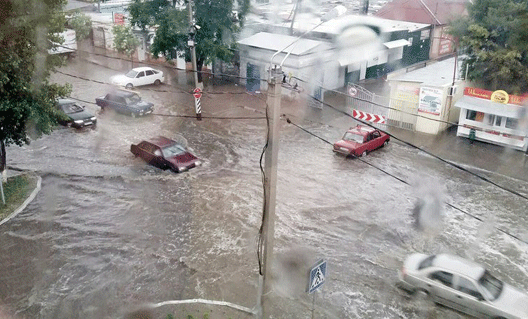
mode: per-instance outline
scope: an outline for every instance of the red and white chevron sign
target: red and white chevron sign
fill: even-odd
[[[385,124],[385,117],[380,115],[377,115],[360,111],[353,109],[353,117],[362,120],[380,124]]]

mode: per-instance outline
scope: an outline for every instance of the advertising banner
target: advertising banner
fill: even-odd
[[[428,87],[421,87],[420,90],[419,98],[418,111],[432,114],[436,115],[440,115],[441,111],[442,103],[442,97],[443,93],[441,89]]]

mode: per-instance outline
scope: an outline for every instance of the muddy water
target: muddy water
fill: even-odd
[[[25,211],[0,228],[0,306],[22,318],[117,318],[139,304],[177,299],[201,298],[230,301],[247,307],[255,306],[257,286],[256,238],[261,216],[262,192],[259,158],[264,144],[265,120],[206,120],[199,122],[181,118],[154,116],[139,119],[105,114],[99,116],[98,129],[79,132],[69,129],[60,129],[23,147],[9,147],[8,152],[9,165],[35,171],[43,177],[42,190]],[[368,155],[364,160],[410,183],[406,184],[358,160],[345,159],[332,153],[329,145],[283,122],[279,152],[275,260],[275,287],[272,312],[274,318],[310,318],[313,306],[315,318],[462,318],[461,314],[412,298],[395,288],[396,272],[406,254],[416,251],[431,253],[448,252],[471,257],[487,265],[500,277],[528,290],[526,245],[495,230],[498,226],[522,236],[528,223],[525,212],[525,202],[396,142]],[[204,166],[179,174],[155,169],[134,158],[129,150],[130,144],[154,135],[164,135],[184,141],[204,162]],[[218,116],[261,116],[264,105],[262,99],[242,94],[219,94],[203,101],[205,111]],[[438,227],[425,233],[415,230],[412,212],[417,198],[425,189],[432,189],[428,195],[440,198],[490,223],[482,223],[468,215],[447,207],[438,215],[425,213]],[[338,139],[351,122],[328,112],[310,121],[318,113],[310,111],[302,115],[286,104],[284,110],[307,129],[329,141]],[[189,114],[190,96],[167,86],[160,87],[168,92],[141,91],[143,99],[155,101],[158,114]],[[328,260],[328,281],[314,299],[305,292],[308,268],[321,258]],[[92,101],[94,97],[105,93],[105,86],[66,77],[56,78],[73,82],[74,97]],[[109,69],[74,65],[67,72],[83,71],[88,78],[103,79],[113,73]],[[480,172],[522,191],[528,188],[527,183],[486,171]],[[166,307],[160,313],[178,312],[180,308]],[[90,110],[98,111],[94,105],[86,104]]]

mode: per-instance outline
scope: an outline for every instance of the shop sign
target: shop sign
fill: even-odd
[[[117,25],[124,25],[125,23],[125,21],[124,14],[120,13],[114,13],[114,24]]]
[[[491,95],[491,101],[499,103],[507,104],[509,100],[509,96],[508,93],[502,90],[496,90],[498,91],[494,91]]]
[[[418,111],[432,114],[436,115],[440,115],[442,104],[442,97],[443,93],[441,89],[426,87],[421,87],[420,90],[418,107]]]
[[[512,104],[521,105],[526,101],[526,96],[522,96],[510,95],[503,90],[490,91],[477,88],[466,87],[464,91],[464,95],[469,96],[490,100],[494,102],[506,104]]]

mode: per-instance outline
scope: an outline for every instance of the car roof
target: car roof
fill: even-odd
[[[60,105],[64,105],[76,103],[76,101],[70,99],[64,98],[60,98],[58,99],[57,100],[58,104]]]
[[[357,125],[356,127],[352,127],[347,131],[349,132],[358,134],[365,135],[377,129],[366,126]]]
[[[124,96],[139,95],[137,92],[126,90],[114,90],[108,93],[120,96]]]
[[[149,142],[161,148],[165,147],[170,145],[177,144],[177,142],[166,137],[162,136],[158,136],[148,140],[148,142]]]
[[[442,268],[451,272],[466,276],[476,280],[480,279],[486,269],[481,265],[475,262],[457,256],[446,254],[439,254],[434,258],[433,265],[439,268]]]
[[[153,68],[149,67],[138,67],[133,69],[131,69],[137,72],[139,72],[147,70],[154,70]]]

